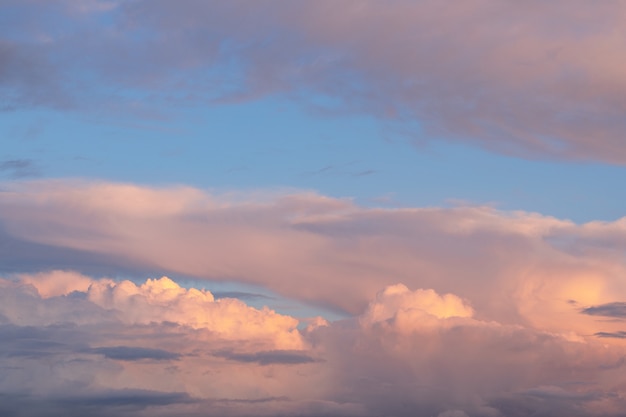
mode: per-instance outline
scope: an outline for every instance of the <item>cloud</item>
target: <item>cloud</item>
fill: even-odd
[[[76,270],[142,278],[150,274],[192,277],[216,281],[231,280],[265,287],[280,294],[320,306],[354,314],[362,313],[381,288],[400,282],[411,288],[431,288],[440,294],[453,293],[457,298],[437,300],[427,293],[421,294],[422,310],[430,314],[433,308],[450,309],[465,317],[474,308],[481,319],[493,319],[504,323],[530,325],[540,329],[589,335],[599,332],[621,331],[617,323],[599,319],[598,315],[580,314],[582,309],[626,299],[626,289],[621,278],[626,272],[622,251],[626,249],[624,220],[579,224],[534,213],[498,211],[490,207],[421,208],[388,209],[359,207],[348,200],[331,198],[310,192],[267,192],[213,194],[187,187],[151,188],[125,184],[54,180],[4,184],[0,200],[0,222],[4,229],[11,272],[18,272],[44,296],[66,294],[74,288],[83,292],[89,281],[76,275],[48,278],[30,272],[35,264],[40,270]],[[181,318],[165,308],[167,297],[159,302],[157,294],[178,294],[174,300],[196,300],[180,304],[186,320],[192,317],[196,326],[203,322],[203,302],[218,310],[243,305],[240,301],[224,298],[213,304],[205,293],[196,297],[182,288],[168,288],[168,281],[151,281],[141,285],[97,282],[89,291],[89,297],[103,309],[139,307],[128,316],[138,323],[147,323],[151,314],[162,314],[175,322]],[[280,323],[277,327],[285,330],[294,323]],[[227,331],[237,335],[237,323]]]
[[[307,192],[270,192],[213,194],[187,187],[151,188],[119,183],[59,181],[10,182],[2,186],[0,206],[5,242],[23,242],[10,250],[24,265],[37,258],[38,271],[15,271],[0,282],[0,392],[15,399],[4,406],[30,409],[33,415],[46,415],[42,410],[85,411],[81,401],[60,403],[69,391],[79,399],[111,395],[115,404],[115,391],[159,393],[181,399],[170,404],[136,405],[94,406],[92,415],[186,415],[193,416],[298,415],[305,416],[450,415],[486,417],[535,414],[540,415],[619,416],[624,408],[624,341],[617,300],[626,299],[623,252],[626,248],[624,220],[578,224],[534,213],[504,212],[486,207],[381,209],[360,207],[349,201]],[[238,298],[217,298],[209,291],[183,287],[172,278],[139,278],[140,274],[155,270],[197,279],[232,280],[258,285],[293,298],[344,311],[346,319],[329,322],[320,318],[299,320],[266,308],[253,308]],[[95,259],[121,274],[101,279],[72,270]],[[52,261],[43,255],[52,250],[72,254]],[[133,265],[135,282],[130,280],[124,265]],[[46,269],[62,261],[63,269]]]
[[[180,358],[179,354],[160,349],[138,347],[120,346],[109,347],[92,348],[88,351],[90,352],[103,355],[108,358],[112,359],[128,361],[133,361],[146,359],[153,360],[175,360]]]
[[[589,307],[582,310],[583,314],[598,316],[610,317],[621,318],[626,318],[626,302],[613,302],[600,305]]]
[[[39,295],[43,298],[57,297],[63,295],[67,295],[75,291],[86,292],[92,283],[92,279],[73,271],[68,271],[54,270],[32,274],[20,274],[19,277],[21,282],[32,285],[36,288]]]
[[[402,283],[387,287],[384,291],[377,294],[376,300],[370,303],[366,311],[362,316],[362,324],[371,325],[392,319],[400,327],[409,326],[415,323],[422,323],[432,318],[439,319],[453,317],[470,317],[474,314],[472,308],[468,306],[459,298],[452,294],[439,295],[433,290],[423,290],[411,291]]]
[[[43,398],[32,395],[8,396],[0,395],[0,411],[5,415],[16,415],[28,417],[54,417],[61,416],[76,417],[87,415],[98,417],[127,416],[135,416],[145,410],[152,410],[156,407],[164,408],[177,405],[193,403],[195,401],[183,393],[166,393],[138,390],[109,390],[109,391],[88,395],[75,395],[67,394],[63,397],[53,398]]]
[[[274,0],[247,2],[188,1],[178,6],[167,1],[81,2],[81,6],[58,0],[32,7],[23,2],[10,2],[4,7],[14,20],[3,28],[4,43],[0,47],[3,64],[0,79],[7,109],[28,106],[74,107],[108,112],[153,115],[181,104],[250,100],[279,93],[323,114],[364,113],[411,134],[415,141],[447,140],[473,144],[499,152],[530,157],[604,161],[621,164],[626,161],[626,151],[620,139],[626,131],[623,115],[625,89],[623,68],[620,61],[626,14],[620,2],[591,3],[583,1],[504,3],[494,1],[472,0],[451,8],[429,0],[400,0],[384,5],[376,0],[343,2],[339,7],[331,0],[286,3]],[[133,99],[113,91],[133,91]]]
[[[231,360],[246,363],[257,363],[261,365],[278,364],[301,364],[315,362],[315,359],[299,351],[291,351],[275,350],[273,351],[268,351],[256,352],[251,354],[247,353],[239,353],[228,351],[224,351],[213,353],[216,356]]]
[[[101,281],[92,283],[87,293],[88,300],[106,309],[116,309],[122,321],[130,323],[147,324],[155,320],[169,321],[186,325],[196,328],[207,328],[226,339],[235,340],[246,340],[252,338],[269,338],[277,347],[298,348],[302,345],[296,329],[298,321],[290,317],[280,315],[267,308],[257,310],[236,299],[223,299],[215,300],[210,292],[193,289],[185,290],[168,278],[164,277],[158,280],[149,279],[139,287],[128,280],[120,283]]]
[[[596,384],[603,373],[622,372],[624,361],[623,348],[607,349],[605,345],[591,341],[575,341],[565,336],[536,330],[526,327],[479,320],[467,315],[435,316],[421,312],[402,320],[398,319],[408,310],[409,303],[396,303],[384,299],[398,290],[398,285],[382,290],[365,313],[352,321],[320,328],[313,334],[317,344],[324,346],[333,383],[332,389],[340,399],[363,403],[373,415],[390,414],[400,416],[421,415],[486,416],[533,415],[560,416],[565,409],[575,415],[618,415],[622,402],[619,395],[623,381],[621,375],[611,379],[600,390]],[[433,298],[443,296],[424,290],[409,290],[403,287],[401,292],[405,299],[413,298],[415,307],[420,310],[420,298],[427,292]],[[380,304],[385,304],[388,318],[373,323],[367,319]]]
[[[71,407],[82,406],[87,408],[94,407],[118,407],[131,406],[134,408],[142,408],[154,405],[165,405],[175,403],[188,402],[191,400],[188,395],[181,393],[164,393],[139,390],[121,390],[110,392],[103,392],[96,395],[81,397],[71,397],[56,400],[59,403]]]
[[[278,314],[266,307],[260,310],[248,306],[240,300],[229,298],[215,300],[210,291],[183,288],[167,277],[146,280],[143,284],[137,285],[130,281],[115,282],[109,279],[94,280],[73,272],[53,271],[49,273],[41,273],[34,276],[22,275],[21,282],[0,281],[0,287],[5,289],[6,295],[0,297],[6,304],[6,310],[0,310],[12,322],[28,325],[51,325],[64,322],[87,323],[97,321],[97,316],[131,325],[148,325],[152,323],[172,323],[197,329],[206,329],[227,340],[257,340],[277,349],[298,349],[303,345],[296,328],[298,320]],[[50,283],[55,283],[61,291],[50,292]]]
[[[623,407],[623,370],[625,353],[623,345],[607,345],[592,337],[574,338],[521,325],[480,319],[481,312],[455,294],[394,284],[380,290],[361,313],[344,320],[314,324],[301,331],[284,327],[287,337],[276,334],[275,325],[296,320],[285,315],[283,321],[262,309],[253,309],[236,300],[222,305],[207,292],[182,288],[170,279],[147,280],[142,284],[84,277],[92,282],[86,290],[73,272],[50,274],[61,282],[65,276],[80,287],[77,291],[42,297],[36,287],[36,277],[26,277],[31,281],[2,280],[0,311],[4,323],[0,325],[0,394],[7,399],[0,407],[3,413],[31,416],[80,415],[140,417],[144,415],[233,416],[264,415],[335,416],[420,415],[488,417],[531,414],[557,416],[561,409],[575,416],[619,416]],[[301,342],[298,349],[280,347],[295,337]],[[249,320],[265,319],[262,332]],[[240,324],[236,335],[227,331],[235,321]],[[42,285],[46,285],[45,273],[41,273]]]
[[[14,160],[6,160],[0,162],[0,173],[3,173],[10,178],[15,179],[23,178],[27,177],[40,176],[39,170],[32,160],[26,159],[16,159]]]
[[[269,300],[273,297],[262,294],[253,293],[238,291],[214,291],[212,293],[216,299],[225,298],[236,298],[242,300],[252,301],[257,300]]]
[[[617,338],[621,339],[626,338],[626,331],[619,331],[617,332],[599,332],[594,335],[596,336],[606,338]]]

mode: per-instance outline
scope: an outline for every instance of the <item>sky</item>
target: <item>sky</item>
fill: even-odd
[[[622,192],[626,169],[626,1],[499,1],[369,0],[0,0],[0,415],[26,417],[258,416],[619,417],[626,408],[626,200]]]

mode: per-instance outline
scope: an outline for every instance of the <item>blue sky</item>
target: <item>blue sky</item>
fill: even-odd
[[[352,198],[364,205],[389,207],[469,205],[490,205],[501,209],[532,211],[580,222],[618,219],[624,212],[626,203],[615,195],[626,173],[622,166],[591,161],[566,161],[543,158],[539,160],[499,154],[462,144],[431,141],[418,131],[402,132],[402,127],[364,115],[337,116],[314,114],[297,102],[284,98],[276,97],[237,104],[198,106],[182,109],[162,109],[164,117],[160,120],[125,117],[117,119],[84,112],[37,109],[6,113],[0,126],[5,145],[2,149],[2,161],[28,161],[29,167],[16,171],[6,167],[1,173],[5,179],[22,176],[39,178],[82,177],[153,185],[186,184],[211,190],[282,188],[314,190],[327,195]]]

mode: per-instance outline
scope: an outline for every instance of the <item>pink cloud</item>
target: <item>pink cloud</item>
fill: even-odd
[[[262,193],[213,195],[190,188],[145,188],[121,184],[53,181],[38,181],[7,185],[0,203],[0,218],[14,239],[76,251],[66,260],[68,269],[81,264],[81,259],[104,258],[111,269],[131,264],[135,271],[158,271],[162,274],[178,274],[211,280],[231,280],[263,286],[286,296],[355,314],[362,312],[380,288],[400,282],[414,288],[431,288],[441,294],[453,293],[477,311],[477,318],[587,336],[600,332],[621,332],[621,323],[581,314],[583,308],[626,300],[625,265],[620,253],[626,243],[623,221],[578,224],[533,213],[500,211],[487,207],[381,209],[360,207],[347,200],[334,199],[312,193]],[[37,261],[38,251],[18,254],[20,259]]]
[[[22,38],[5,43],[0,49],[8,64],[0,85],[17,92],[10,106],[43,105],[61,107],[71,106],[103,110],[124,104],[123,98],[104,97],[85,84],[76,89],[76,74],[87,74],[116,89],[127,87],[150,98],[149,102],[129,104],[126,110],[154,115],[156,102],[169,107],[178,102],[197,103],[248,100],[273,94],[288,96],[317,111],[365,113],[405,128],[418,124],[412,133],[416,141],[447,140],[475,144],[495,151],[528,157],[598,160],[621,164],[626,161],[626,150],[621,139],[626,131],[624,119],[626,76],[621,60],[626,14],[620,2],[571,1],[508,3],[474,0],[450,7],[430,0],[348,1],[285,2],[266,0],[251,2],[188,1],[182,4],[158,0],[128,2],[46,2],[63,23],[51,22],[29,9],[17,14],[24,27],[38,27],[37,33],[22,32]],[[317,104],[321,95],[334,104],[329,110]],[[39,68],[48,67],[43,77]]]
[[[49,400],[48,410],[59,415],[79,411],[87,403],[90,411],[109,416],[120,412],[120,400],[128,416],[155,415],[223,416],[270,415],[331,416],[422,415],[453,416],[509,416],[521,409],[538,415],[619,416],[624,407],[623,346],[609,346],[594,338],[573,340],[565,335],[475,318],[481,315],[455,294],[441,294],[429,289],[411,289],[401,284],[382,289],[363,312],[350,319],[314,325],[301,332],[286,326],[282,333],[301,338],[302,344],[297,350],[290,349],[273,329],[296,320],[287,316],[280,317],[237,303],[218,304],[209,293],[192,288],[183,289],[170,279],[146,280],[142,285],[83,277],[92,281],[89,289],[43,299],[32,285],[0,279],[0,362],[5,378],[0,379],[0,392],[12,394],[0,406],[4,412],[12,407],[35,414]],[[222,331],[234,322],[241,323],[236,332]],[[73,273],[65,273],[68,281],[75,282]],[[63,282],[63,274],[57,271],[54,276]]]
[[[332,389],[354,400],[358,399],[379,414],[392,410],[397,415],[448,415],[509,416],[521,409],[545,415],[590,415],[618,413],[623,404],[618,394],[612,399],[613,395],[622,390],[623,347],[609,347],[595,341],[572,340],[565,335],[533,330],[528,327],[481,320],[468,316],[467,306],[447,318],[424,313],[422,299],[427,292],[429,300],[439,296],[439,305],[447,298],[462,306],[459,298],[451,294],[442,297],[431,290],[414,290],[396,286],[384,289],[357,323],[334,324],[320,329],[315,335],[318,344],[324,346],[328,357],[333,358]],[[388,310],[389,319],[371,321],[371,312],[382,307]],[[400,304],[395,296],[399,290],[405,300]]]

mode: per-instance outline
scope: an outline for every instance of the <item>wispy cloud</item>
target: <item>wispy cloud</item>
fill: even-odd
[[[621,318],[626,318],[626,302],[611,302],[613,303],[608,303],[590,307],[583,309],[582,312],[584,314],[598,316],[610,317]]]
[[[40,171],[35,162],[29,159],[13,159],[9,160],[0,161],[0,175],[3,174],[12,179],[18,179],[23,178],[40,176],[41,175]]]
[[[12,2],[5,6],[15,22],[3,28],[4,41],[0,50],[5,65],[0,81],[6,110],[27,106],[45,106],[153,114],[175,103],[229,102],[283,93],[310,108],[329,106],[334,114],[360,112],[403,127],[417,141],[444,140],[470,143],[502,153],[531,157],[605,161],[622,164],[626,162],[626,149],[621,140],[626,131],[623,115],[625,90],[623,69],[620,59],[626,16],[622,3],[575,1],[507,3],[473,0],[449,8],[428,0],[383,3],[374,0],[344,2],[339,6],[331,0],[286,3],[274,0],[263,0],[252,3],[191,1],[176,5],[167,1],[112,2],[106,7],[89,7],[80,12],[68,1],[46,1],[47,14],[24,3]],[[133,90],[133,100],[121,94],[105,93],[94,85],[111,87],[106,91]]]
[[[626,339],[626,331],[619,331],[617,332],[601,332],[595,333],[595,337],[596,336],[604,338],[611,338]]]
[[[265,351],[250,353],[239,353],[231,351],[225,351],[215,352],[214,355],[220,357],[230,360],[246,363],[257,363],[261,365],[279,364],[283,364],[287,365],[292,364],[302,364],[315,362],[315,359],[308,355],[300,351],[276,350],[272,351]]]
[[[142,347],[122,346],[112,346],[110,347],[101,347],[88,349],[88,352],[103,355],[107,358],[111,359],[127,361],[148,360],[157,360],[164,361],[180,359],[180,354],[160,349]]]

